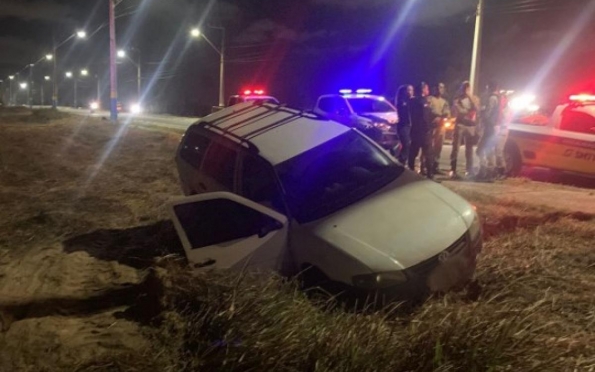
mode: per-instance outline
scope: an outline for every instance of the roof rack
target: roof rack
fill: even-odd
[[[199,124],[200,129],[207,129],[218,132],[224,136],[226,136],[238,141],[241,144],[247,146],[248,150],[256,154],[258,154],[260,151],[257,146],[250,141],[224,128],[219,127],[208,122],[204,122]]]

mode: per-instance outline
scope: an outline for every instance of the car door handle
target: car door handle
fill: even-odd
[[[201,182],[197,185],[204,191],[208,190],[207,189],[206,185],[202,182]]]
[[[208,259],[202,262],[196,263],[192,266],[195,268],[203,268],[215,265],[217,261],[213,259]]]

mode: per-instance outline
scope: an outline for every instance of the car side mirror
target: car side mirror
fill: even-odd
[[[274,231],[279,230],[283,228],[283,224],[280,222],[276,220],[267,223],[261,227],[258,233],[258,237],[260,238],[264,238],[265,237],[270,233]]]

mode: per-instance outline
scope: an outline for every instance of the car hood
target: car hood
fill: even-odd
[[[465,234],[475,215],[473,208],[469,203],[443,186],[421,178],[412,172],[406,171],[399,179],[367,198],[324,219],[311,224],[311,233],[362,262],[373,272],[382,272],[406,269],[430,258],[445,250]]]
[[[386,112],[380,113],[376,112],[378,113],[359,113],[356,115],[375,121],[386,121],[388,125],[389,124],[393,125],[397,123],[397,120],[398,116],[396,112]]]

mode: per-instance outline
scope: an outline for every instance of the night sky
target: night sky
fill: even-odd
[[[228,53],[226,95],[251,87],[262,87],[285,102],[304,107],[311,106],[318,95],[346,88],[370,87],[379,93],[393,96],[399,84],[445,81],[452,92],[458,83],[468,78],[473,37],[475,0],[237,0],[219,1],[161,0],[124,0],[118,7],[118,45],[124,48],[140,49],[143,63],[143,85],[148,88],[144,101],[156,109],[173,113],[201,114],[218,100],[218,56],[206,42],[189,38],[189,28],[198,25],[217,46],[220,42],[220,32],[208,25],[224,26],[227,30]],[[573,92],[595,88],[595,8],[593,0],[487,0],[481,71],[482,82],[495,78],[507,89],[534,91],[538,96],[559,97]],[[60,78],[66,70],[89,69],[92,77],[81,80],[80,89],[83,100],[91,99],[96,91],[95,75],[99,76],[104,101],[108,99],[107,80],[108,37],[107,32],[107,0],[0,0],[0,80],[19,71],[51,50],[52,38],[61,41],[81,27],[91,36],[88,40],[68,43],[59,50]],[[129,62],[118,66],[120,97],[123,102],[135,99],[135,69]],[[60,96],[63,104],[72,103],[72,88],[69,82],[61,82]],[[51,72],[49,64],[42,62],[34,69],[36,82]],[[25,70],[21,79],[25,80],[29,72]]]

